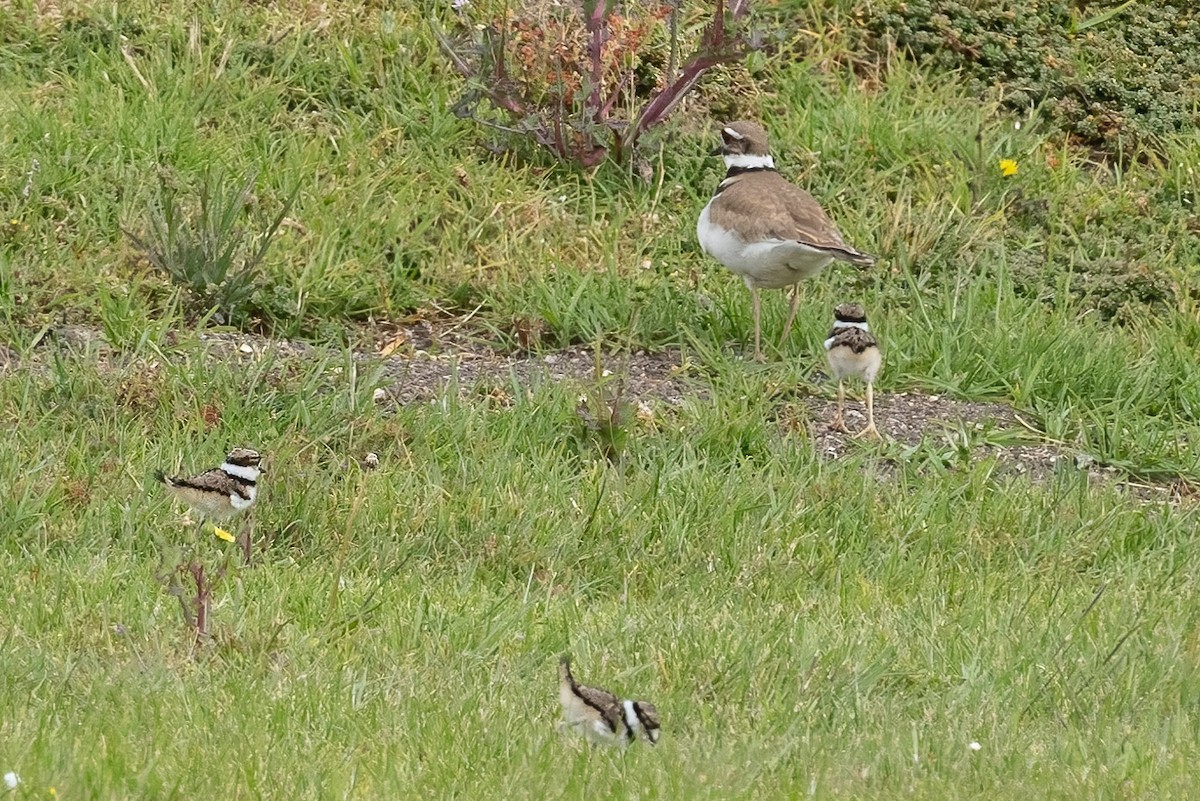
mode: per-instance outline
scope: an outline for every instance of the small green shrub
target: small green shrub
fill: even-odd
[[[1177,302],[1177,293],[1170,277],[1144,261],[1110,258],[1100,258],[1068,265],[1046,261],[1042,255],[1023,253],[1013,259],[1012,273],[1016,291],[1028,297],[1045,296],[1062,275],[1069,274],[1068,296],[1082,308],[1093,308],[1102,318],[1124,324],[1146,316],[1147,310],[1162,312]]]
[[[1119,158],[1134,157],[1141,148],[1154,148],[1159,137],[1186,131],[1200,123],[1200,13],[1193,4],[1142,2],[1098,8],[1098,4],[1063,0],[1005,0],[979,3],[965,0],[891,0],[873,5],[864,22],[868,47],[886,53],[893,43],[925,65],[947,70],[961,70],[980,90],[999,85],[1003,104],[1018,112],[1040,104],[1054,125],[1089,147]]]
[[[198,191],[198,202],[193,208],[180,201],[177,183],[169,176],[160,173],[159,185],[152,199],[144,237],[125,229],[126,234],[151,264],[189,292],[189,313],[211,313],[219,324],[245,325],[255,309],[254,298],[260,287],[258,268],[267,254],[275,234],[291,208],[298,192],[293,193],[258,235],[250,236],[242,220],[257,206],[252,191],[256,180],[254,176],[235,184],[226,181],[222,173],[214,172],[204,178]]]

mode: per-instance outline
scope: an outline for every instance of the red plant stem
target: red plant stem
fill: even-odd
[[[494,106],[521,121],[524,130],[500,129],[527,135],[565,161],[572,161],[586,168],[593,167],[612,153],[618,160],[635,149],[641,134],[666,118],[680,101],[713,66],[739,59],[750,46],[742,32],[726,30],[726,15],[732,24],[749,13],[750,0],[715,0],[714,13],[696,49],[676,76],[673,69],[668,71],[666,86],[646,104],[631,126],[615,126],[607,123],[626,79],[623,75],[610,97],[604,98],[602,90],[604,66],[603,51],[609,31],[608,19],[618,0],[583,0],[584,23],[588,34],[587,51],[591,81],[579,131],[588,141],[581,142],[561,105],[553,113],[537,107],[536,102],[522,96],[520,84],[511,80],[507,68],[507,31],[502,31],[499,44],[490,38],[486,45],[492,54],[490,72],[480,89]],[[480,64],[472,65],[458,53],[434,20],[430,22],[439,46],[465,78],[476,78],[489,60],[485,56]],[[611,145],[600,144],[599,134],[592,126],[607,128],[612,138]],[[673,49],[670,64],[674,68],[675,54]]]
[[[194,580],[196,588],[195,605],[195,626],[197,640],[208,637],[208,620],[210,593],[210,589],[203,566],[199,561],[193,560],[188,566]]]
[[[732,42],[726,40],[724,23],[725,13],[724,0],[717,0],[713,18],[703,34],[697,50],[682,68],[678,78],[669,84],[647,104],[630,131],[627,146],[633,148],[642,133],[665,118],[678,103],[695,85],[707,71],[718,64],[738,58],[742,53],[743,40],[737,35]],[[730,10],[731,19],[738,20],[748,12],[749,0],[733,0]]]
[[[586,27],[589,33],[588,52],[591,63],[591,89],[588,100],[588,110],[593,122],[600,122],[604,117],[601,98],[601,85],[603,78],[602,51],[606,25],[607,0],[593,0],[594,5],[585,20]]]

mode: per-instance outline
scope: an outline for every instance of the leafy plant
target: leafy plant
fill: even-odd
[[[178,299],[172,298],[167,302],[165,309],[159,310],[147,307],[138,291],[138,281],[127,284],[99,287],[96,293],[98,317],[106,342],[113,347],[123,350],[135,350],[147,341],[163,341],[177,314]]]
[[[160,561],[155,578],[163,585],[167,594],[176,597],[180,605],[182,619],[186,627],[192,631],[199,642],[210,637],[209,621],[213,584],[226,577],[231,561],[229,552],[224,550],[212,569],[207,569],[201,554],[204,549],[204,537],[205,521],[201,520],[194,529],[193,541],[188,546],[160,545]],[[233,536],[224,530],[208,523],[216,538],[232,542]],[[183,581],[184,576],[189,577],[194,588],[189,597]]]
[[[275,235],[294,203],[298,188],[259,234],[251,237],[242,221],[255,205],[253,190],[256,178],[252,176],[236,184],[228,182],[220,171],[206,175],[198,191],[198,202],[193,209],[179,200],[179,188],[170,177],[160,174],[158,192],[152,197],[146,235],[142,237],[126,229],[125,233],[153,266],[167,274],[172,281],[189,291],[193,313],[212,313],[218,323],[244,324],[251,316],[259,283],[257,269],[265,258]]]
[[[998,84],[1004,85],[1003,103],[1020,113],[1040,104],[1054,125],[1091,148],[1119,157],[1135,156],[1139,148],[1155,148],[1161,137],[1190,130],[1200,122],[1200,13],[1189,3],[1126,3],[1088,14],[1087,3],[1068,0],[1014,0],[1002,3],[980,3],[961,0],[912,0],[874,4],[866,25],[869,46],[885,54],[896,44],[924,64],[943,70],[961,70],[980,90]]]
[[[594,345],[593,385],[591,390],[582,395],[576,408],[579,424],[576,438],[582,453],[594,450],[599,452],[612,464],[618,464],[627,448],[631,428],[634,421],[634,407],[624,396],[627,369],[623,369],[619,377],[609,374],[603,369],[600,343]]]
[[[687,60],[678,68],[680,2],[622,4],[616,0],[579,0],[541,18],[532,3],[517,12],[495,16],[476,27],[467,27],[473,41],[455,43],[433,23],[441,48],[468,83],[457,112],[510,135],[528,137],[563,160],[588,168],[609,157],[621,162],[630,157],[644,132],[665,120],[680,101],[712,67],[741,59],[755,45],[744,27],[750,0],[716,0],[711,18]],[[483,101],[500,114],[501,122],[478,114]],[[658,34],[664,21],[668,29],[665,37]]]

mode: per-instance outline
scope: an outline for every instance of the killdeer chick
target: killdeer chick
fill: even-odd
[[[865,381],[868,424],[857,436],[867,436],[882,439],[873,419],[873,384],[882,366],[882,356],[877,340],[869,331],[865,310],[860,304],[850,303],[837,306],[834,313],[835,319],[833,327],[824,343],[828,362],[834,376],[838,381],[838,402],[837,411],[830,427],[848,433],[843,416],[845,395],[844,380],[849,377],[858,377]]]
[[[234,448],[220,466],[190,477],[168,477],[160,469],[156,473],[156,478],[165,484],[169,493],[200,515],[203,520],[224,520],[252,506],[256,499],[258,477],[266,472],[260,467],[261,457],[257,451],[244,448]]]
[[[622,700],[607,690],[579,685],[571,671],[569,657],[564,656],[559,663],[559,696],[563,709],[563,724],[582,733],[590,742],[629,745],[641,732],[653,746],[659,740],[660,724],[657,711],[653,704],[645,701]]]
[[[801,280],[814,276],[835,259],[867,267],[875,262],[874,257],[850,247],[816,200],[809,193],[784,179],[776,170],[768,148],[768,136],[763,127],[753,121],[737,121],[725,126],[721,132],[723,144],[720,150],[728,171],[698,219],[697,234],[703,250],[743,279],[751,293],[755,331],[755,359],[762,360],[760,341],[761,324],[760,289],[792,287],[790,307],[780,344],[782,348],[798,310]]]

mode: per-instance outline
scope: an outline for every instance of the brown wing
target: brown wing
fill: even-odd
[[[576,690],[578,695],[591,707],[599,712],[612,732],[617,734],[624,725],[619,699],[613,694],[601,689],[577,685]]]
[[[747,241],[774,239],[798,242],[822,250],[839,259],[862,265],[874,264],[874,258],[847,245],[836,226],[813,197],[808,192],[789,182],[776,172],[769,171],[737,177],[720,192],[718,202],[712,212],[713,222],[725,228],[744,232]]]
[[[244,498],[246,494],[238,484],[227,474],[219,468],[214,468],[192,477],[179,477],[169,479],[170,483],[177,486],[218,493],[226,495],[235,493]]]
[[[877,347],[878,343],[874,336],[870,333],[861,329],[852,327],[848,328],[834,329],[830,332],[830,336],[833,340],[831,347],[849,347],[853,353],[860,354],[872,347]]]

